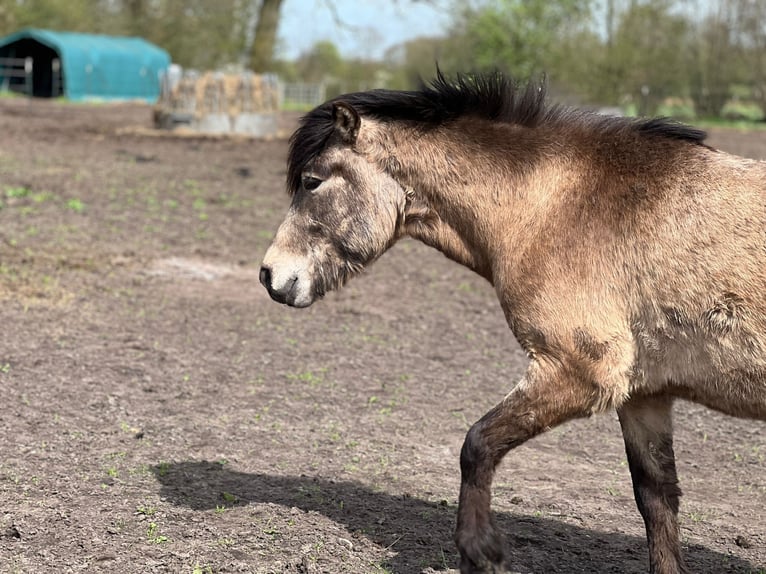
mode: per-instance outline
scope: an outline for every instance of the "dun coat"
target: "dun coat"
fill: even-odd
[[[445,79],[440,73],[431,85],[415,92],[376,91],[345,95],[306,114],[291,141],[287,175],[292,204],[264,260],[259,278],[276,301],[303,308],[355,276],[403,236],[415,237],[486,278],[493,285],[509,325],[531,360],[524,376],[503,399],[468,431],[460,457],[462,478],[455,540],[461,556],[460,572],[500,572],[503,564],[502,541],[490,514],[490,488],[495,468],[509,450],[567,420],[615,409],[621,423],[636,501],[646,525],[651,573],[660,574],[687,573],[681,554],[677,516],[680,496],[673,451],[672,406],[675,399],[687,399],[734,416],[766,420],[766,164],[722,153],[704,144],[705,133],[664,119],[642,120],[608,117],[546,104],[543,86],[518,87],[499,75]]]

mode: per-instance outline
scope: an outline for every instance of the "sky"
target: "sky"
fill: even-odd
[[[436,36],[442,34],[449,24],[448,1],[430,2],[403,0],[284,0],[278,34],[277,58],[293,59],[310,49],[318,40],[330,40],[337,46],[344,57],[380,58],[389,47],[420,36]]]

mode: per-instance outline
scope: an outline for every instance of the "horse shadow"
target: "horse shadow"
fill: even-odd
[[[384,564],[387,569],[397,574],[417,573],[429,568],[440,572],[457,566],[458,558],[452,539],[457,509],[445,501],[433,502],[405,495],[395,495],[374,490],[370,486],[350,481],[337,481],[306,476],[284,476],[234,471],[219,463],[206,461],[185,461],[155,465],[152,470],[161,487],[160,497],[177,506],[198,510],[215,509],[223,503],[222,493],[236,496],[237,504],[270,503],[320,514],[345,527],[355,536],[365,537],[381,547],[393,549],[397,553]],[[546,518],[508,512],[496,512],[495,517],[499,531],[506,537],[507,568],[514,573],[595,573],[644,574],[649,570],[645,538],[593,530]],[[690,572],[702,574],[752,574],[758,571],[757,567],[739,558],[693,544],[685,551]]]

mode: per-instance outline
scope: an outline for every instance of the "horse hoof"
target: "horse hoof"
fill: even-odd
[[[504,574],[502,544],[494,530],[490,530],[479,536],[474,535],[471,539],[458,540],[458,548],[460,552],[460,574]]]
[[[461,560],[460,569],[460,574],[504,574],[506,571],[502,565],[502,563],[497,563],[483,562],[479,564],[472,561]]]

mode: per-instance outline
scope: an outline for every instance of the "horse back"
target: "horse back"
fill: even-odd
[[[512,328],[532,356],[548,356],[578,364],[604,392],[603,407],[617,406],[631,395],[666,393],[692,400],[732,415],[766,419],[766,164],[735,157],[703,146],[681,145],[680,150],[623,174],[590,167],[597,176],[591,177],[558,214],[550,217],[524,254],[526,278],[518,278],[511,289],[507,279],[500,281],[499,293]]]

